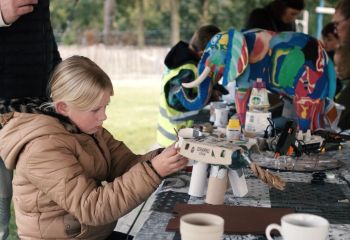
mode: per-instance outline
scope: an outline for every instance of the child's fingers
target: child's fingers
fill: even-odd
[[[174,145],[172,145],[164,149],[162,153],[163,153],[169,156],[173,155],[177,153],[177,150]]]
[[[187,166],[188,162],[188,159],[186,158],[182,158],[184,159],[181,159],[175,169],[175,172],[179,171],[183,169]]]
[[[174,170],[179,170],[186,166],[188,162],[188,159],[184,157],[180,156],[176,161],[169,164],[169,167]]]
[[[176,164],[180,159],[185,158],[183,156],[177,153],[167,159],[167,162],[169,165]]]

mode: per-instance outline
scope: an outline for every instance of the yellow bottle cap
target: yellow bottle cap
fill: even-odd
[[[238,129],[239,131],[240,127],[240,124],[239,119],[235,118],[231,118],[230,120],[229,118],[228,127],[230,129]]]

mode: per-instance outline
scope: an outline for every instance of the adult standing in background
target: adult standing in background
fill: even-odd
[[[49,77],[52,70],[61,59],[58,52],[57,45],[55,41],[50,21],[49,0],[0,0],[0,113],[5,113],[11,111],[26,111],[27,104],[40,104],[46,97],[46,88]],[[12,195],[12,171],[5,168],[4,163],[0,158],[0,239],[6,239],[9,233],[10,206]]]
[[[345,41],[346,35],[350,28],[350,0],[340,0],[337,4],[335,8],[336,9],[332,19],[333,25],[334,23],[335,30],[338,36],[341,45]]]
[[[350,42],[346,40],[343,45],[339,46],[335,51],[334,60],[337,77],[339,78],[342,84],[341,91],[337,94],[334,101],[346,107],[342,112],[338,123],[338,127],[342,130],[350,130],[350,124],[349,120],[350,116],[350,99],[349,97],[350,91]],[[350,39],[350,34],[348,34],[348,35]]]
[[[337,33],[336,35],[335,27],[333,22],[330,22],[324,26],[321,32],[321,40],[327,53],[329,58],[334,62],[334,56],[335,50],[339,45],[339,41]],[[342,88],[342,83],[338,76],[337,75],[336,84],[336,95],[339,93]]]
[[[349,68],[350,60],[350,0],[340,0],[337,4],[335,8],[336,10],[333,16],[333,22],[340,41],[340,46],[336,49],[334,59],[334,64],[335,62],[337,76],[341,79],[342,84],[342,88],[339,94],[335,97],[335,101],[345,107],[341,114],[338,125],[342,130],[346,130],[350,129],[349,116],[350,118],[350,101],[349,97],[350,91],[350,66]]]
[[[276,32],[287,31],[296,31],[295,21],[297,17],[305,7],[304,0],[275,0],[262,8],[257,8],[252,11],[249,16],[247,21],[246,28],[249,29],[255,28],[259,28]]]

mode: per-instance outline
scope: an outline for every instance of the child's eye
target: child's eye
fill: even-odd
[[[105,105],[107,106],[96,108],[98,109],[92,109],[91,111],[95,113],[101,110],[102,109],[106,110],[106,109],[109,104]]]

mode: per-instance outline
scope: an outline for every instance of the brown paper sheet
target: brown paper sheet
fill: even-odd
[[[190,213],[195,213],[199,212],[204,213],[209,213],[216,214],[224,218],[225,221],[224,226],[224,230],[225,234],[236,234],[240,235],[249,234],[264,234],[267,226],[272,223],[276,223],[280,224],[280,220],[282,216],[291,213],[295,212],[295,210],[291,208],[274,208],[252,207],[237,206],[219,205],[215,205],[203,204],[195,205],[179,203],[174,207],[174,212],[176,215],[174,218],[170,219],[166,228],[167,231],[179,231],[179,220],[181,216]]]

